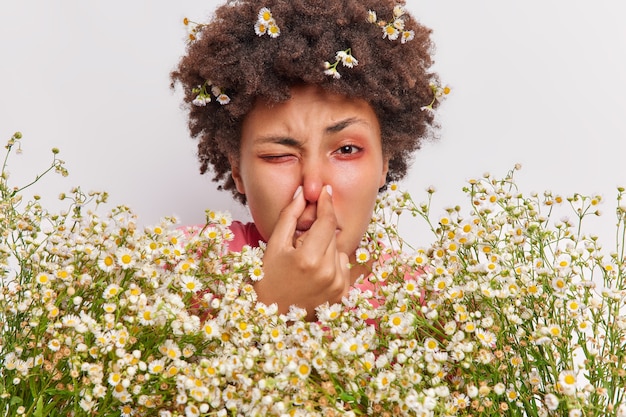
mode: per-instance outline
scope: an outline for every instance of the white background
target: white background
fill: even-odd
[[[79,0],[1,2],[0,14],[0,141],[5,142],[16,130],[23,132],[23,154],[8,161],[14,186],[25,184],[49,164],[51,147],[58,147],[70,173],[69,177],[50,176],[32,190],[44,196],[44,205],[52,209],[64,207],[55,197],[75,185],[110,192],[112,204],[127,204],[138,214],[140,224],[152,224],[165,215],[177,214],[185,224],[203,222],[205,208],[231,211],[236,218],[247,218],[247,210],[231,200],[229,193],[219,192],[208,175],[200,177],[195,157],[195,142],[188,136],[184,112],[180,108],[180,93],[169,89],[169,74],[184,51],[186,31],[181,18],[205,21],[218,2],[206,0],[165,1]],[[624,7],[617,2],[527,0],[523,2],[447,0],[407,1],[408,8],[420,21],[434,30],[436,69],[453,90],[438,114],[442,127],[439,141],[426,144],[416,156],[411,172],[403,186],[422,201],[426,186],[435,185],[437,207],[466,202],[460,191],[466,180],[488,171],[500,178],[518,162],[524,167],[516,176],[523,192],[550,190],[568,195],[574,192],[602,194],[606,200],[601,226],[609,237],[615,219],[612,214],[616,185],[626,185],[626,31]]]

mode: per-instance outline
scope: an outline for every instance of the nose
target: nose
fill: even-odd
[[[310,158],[303,161],[302,168],[302,178],[303,194],[308,203],[316,203],[320,195],[322,189],[325,184],[328,184],[328,177],[330,174],[329,169],[325,165],[321,158]]]

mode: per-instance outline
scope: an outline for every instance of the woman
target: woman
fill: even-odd
[[[212,22],[193,26],[189,48],[172,75],[173,84],[184,86],[191,135],[199,139],[198,152],[202,174],[211,169],[220,188],[233,192],[234,197],[248,206],[254,223],[233,223],[235,238],[229,248],[239,251],[244,244],[255,245],[265,241],[264,278],[253,285],[261,302],[277,304],[280,312],[286,312],[292,304],[307,310],[307,319],[315,320],[315,306],[339,302],[361,275],[368,273],[368,266],[355,263],[355,252],[368,226],[379,190],[389,181],[401,179],[406,173],[410,156],[431,133],[434,122],[432,112],[441,93],[432,71],[430,32],[403,9],[403,3],[384,0],[253,0],[229,2],[217,9]]]

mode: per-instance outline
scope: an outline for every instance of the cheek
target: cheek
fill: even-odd
[[[374,206],[378,195],[379,175],[374,175],[370,173],[363,175],[353,172],[351,172],[334,180],[333,188],[337,190],[334,197],[336,213],[340,222],[349,223],[350,227],[358,229],[354,233],[364,233],[370,221]]]
[[[269,239],[282,210],[291,201],[297,185],[294,185],[284,177],[282,179],[265,176],[261,176],[246,184],[246,195],[248,208],[260,234],[265,240]],[[264,178],[260,182],[259,178]]]
[[[376,198],[378,191],[381,186],[381,177],[385,176],[381,163],[374,164],[370,163],[359,166],[353,166],[347,165],[333,175],[331,180],[331,184],[342,190],[353,198],[357,198],[361,201],[368,201]]]

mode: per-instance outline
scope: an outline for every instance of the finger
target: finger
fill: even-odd
[[[347,254],[343,252],[338,252],[338,267],[341,272],[342,277],[346,280],[348,288],[351,284],[350,267],[351,269],[349,258]]]
[[[285,245],[291,245],[293,242],[293,238],[297,225],[297,221],[303,212],[306,206],[306,201],[305,201],[301,186],[299,186],[294,195],[293,199],[281,212],[268,243],[273,242]]]
[[[339,279],[343,281],[343,288],[342,297],[347,295],[352,284],[349,266],[349,258],[346,253],[340,252],[336,252],[336,265],[337,275],[340,275],[335,279]]]
[[[320,195],[317,202],[317,208],[316,219],[312,226],[305,234],[306,238],[302,243],[307,249],[322,248],[326,252],[331,242],[334,238],[336,234],[337,223],[334,208],[332,202],[332,189],[330,185],[326,185]]]

